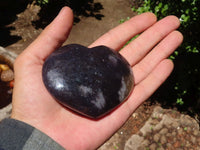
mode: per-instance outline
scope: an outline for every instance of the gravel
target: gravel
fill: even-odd
[[[200,150],[200,137],[199,124],[194,119],[187,115],[181,114],[180,113],[173,110],[168,109],[164,109],[158,106],[156,107],[155,107],[154,111],[151,116],[145,124],[140,130],[137,134],[132,135],[126,143],[125,146],[124,150],[138,150],[142,149],[151,150],[163,150],[161,149],[169,150],[178,149],[183,150],[192,149],[196,150]],[[137,140],[140,139],[140,141]]]

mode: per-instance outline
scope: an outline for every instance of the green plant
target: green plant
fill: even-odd
[[[167,0],[144,0],[144,2],[142,6],[137,8],[133,6],[132,10],[137,12],[139,14],[146,12],[152,12],[160,19],[168,15],[175,15],[180,18],[181,24],[180,30],[183,31],[184,35],[187,35],[187,37],[192,37],[192,38],[185,40],[185,41],[182,46],[188,52],[200,53],[199,52],[199,47],[200,43],[196,36],[197,35],[199,35],[200,31],[198,30],[199,22],[200,10],[199,5],[200,7],[200,1],[198,0],[176,0],[178,1],[171,0],[165,1]],[[186,32],[189,31],[191,32]]]
[[[184,131],[187,131],[188,128],[186,127],[184,127]]]
[[[177,99],[176,103],[180,105],[183,105],[184,103],[182,99],[183,98],[177,98]]]
[[[200,62],[199,64],[200,56],[200,39],[199,41],[200,33],[199,27],[200,21],[200,0],[176,0],[178,1],[171,0],[165,1],[167,0],[144,0],[142,5],[138,7],[134,7],[131,9],[139,14],[146,12],[152,12],[156,15],[159,20],[169,15],[174,15],[178,17],[181,23],[179,30],[183,34],[184,38],[184,42],[182,44],[169,58],[173,60],[175,65],[175,69],[170,77],[153,96],[152,99],[157,99],[161,103],[166,106],[177,105],[178,108],[184,111],[189,111],[189,113],[195,113],[199,114],[199,119],[200,117]]]
[[[40,5],[45,5],[49,3],[49,0],[36,0],[36,3]]]

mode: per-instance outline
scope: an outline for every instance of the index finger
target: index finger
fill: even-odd
[[[148,28],[155,23],[157,19],[155,15],[152,13],[147,12],[149,13],[144,13],[140,15],[138,15],[134,17],[122,24],[112,29],[106,33],[89,46],[90,47],[94,47],[100,45],[104,45],[116,50],[118,50],[123,47],[124,44],[133,37],[138,34],[142,32],[146,29]]]

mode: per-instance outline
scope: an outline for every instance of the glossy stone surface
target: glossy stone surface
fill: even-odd
[[[109,48],[104,46],[100,46],[92,48],[87,48],[83,46],[76,44],[72,44],[60,48],[51,54],[46,60],[43,66],[42,74],[44,83],[47,89],[55,99],[62,104],[76,112],[88,117],[93,118],[99,118],[105,115],[114,109],[126,99],[130,93],[133,87],[133,76],[131,68],[127,61],[117,52]]]

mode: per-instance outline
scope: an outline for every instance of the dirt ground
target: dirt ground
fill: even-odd
[[[113,0],[109,1],[103,0],[95,0],[93,3],[99,7],[97,10],[89,12],[94,14],[92,15],[81,15],[75,18],[75,24],[72,29],[70,36],[64,44],[73,43],[78,43],[87,46],[90,44],[103,34],[119,24],[120,19],[126,19],[127,17],[131,17],[135,15],[131,10],[131,4],[130,0],[116,0],[114,3]],[[43,25],[39,25],[34,22],[40,22],[40,18],[38,14],[40,10],[40,7],[33,4],[28,4],[26,9],[20,13],[16,15],[17,19],[6,26],[10,29],[10,33],[11,37],[18,37],[18,40],[10,44],[5,46],[7,49],[19,54],[41,33]],[[76,23],[77,18],[80,20]]]
[[[68,39],[64,44],[73,43],[78,43],[87,46],[104,33],[108,31],[112,28],[118,25],[121,19],[126,19],[127,17],[131,17],[135,15],[131,10],[131,5],[133,5],[130,0],[94,0],[95,4],[101,7],[93,13],[93,15],[85,16],[78,16],[78,22],[74,25],[70,35]],[[43,30],[42,28],[34,24],[34,22],[40,20],[38,13],[40,11],[40,7],[33,4],[28,4],[25,9],[17,14],[15,20],[6,25],[6,28],[9,29],[10,35],[11,37],[15,37],[15,40],[9,42],[9,44],[2,45],[7,49],[18,54],[20,54]],[[136,118],[133,114],[120,130],[116,134],[118,135],[113,143],[117,143],[116,145],[112,145],[112,149],[123,149],[127,141],[132,135],[137,133],[144,125],[151,115],[154,109],[158,104],[151,105],[149,101],[148,101],[138,108],[134,114],[138,114]]]

